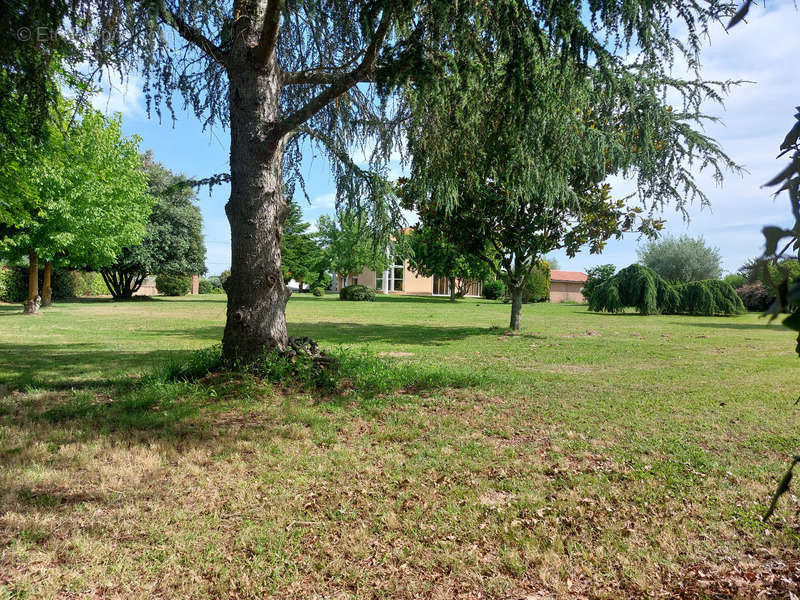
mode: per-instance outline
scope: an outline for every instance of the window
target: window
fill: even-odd
[[[378,292],[383,290],[383,272],[377,272],[376,275],[376,281],[375,288]]]
[[[403,291],[404,261],[400,258],[394,257],[392,260],[393,263],[389,270],[390,274],[390,289],[393,291]]]

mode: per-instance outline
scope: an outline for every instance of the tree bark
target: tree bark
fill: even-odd
[[[456,278],[451,276],[448,280],[450,291],[450,301],[453,302],[456,300]]]
[[[524,286],[511,288],[511,310],[510,329],[513,331],[519,331],[521,327],[521,312],[523,301]]]
[[[231,196],[225,208],[231,229],[231,274],[224,286],[228,296],[227,320],[223,338],[223,355],[227,361],[239,360],[252,361],[270,348],[285,349],[288,341],[285,317],[285,305],[291,293],[283,281],[281,266],[281,245],[284,221],[289,210],[283,194],[282,167],[285,140],[278,131],[280,85],[276,63],[267,65],[262,69],[254,70],[245,55],[240,65],[235,60],[229,67]]]
[[[40,302],[38,286],[38,255],[32,248],[29,252],[29,267],[28,290],[28,297],[24,305],[24,314],[34,314],[38,313]]]
[[[52,305],[52,261],[46,261],[44,266],[42,292],[42,298],[41,307],[47,307]]]

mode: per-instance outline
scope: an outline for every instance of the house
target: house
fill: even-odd
[[[356,276],[339,277],[337,283],[337,290],[347,285],[359,284],[374,288],[377,292],[395,295],[440,296],[449,296],[450,292],[447,278],[437,277],[422,277],[409,269],[408,261],[398,259],[387,270],[377,273],[367,268]],[[473,282],[467,289],[466,297],[482,297],[482,282]]]
[[[336,290],[347,285],[359,284],[371,287],[380,293],[396,295],[416,295],[449,296],[449,288],[447,278],[431,277],[422,277],[410,270],[407,261],[398,260],[381,274],[366,268],[356,276],[338,277]],[[551,270],[550,301],[556,303],[570,301],[582,303],[586,301],[581,291],[588,278],[585,273],[568,271]],[[467,297],[482,297],[482,282],[474,282],[468,288]]]
[[[572,301],[582,303],[587,302],[581,292],[588,278],[587,274],[580,272],[552,270],[550,274],[551,279],[550,290],[550,302],[557,303],[567,301]]]

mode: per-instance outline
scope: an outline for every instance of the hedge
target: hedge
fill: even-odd
[[[665,280],[652,270],[641,265],[635,264],[624,269],[597,287],[590,298],[589,309],[596,312],[621,312],[628,307],[635,307],[640,314],[685,314],[709,316],[730,315],[741,314],[745,309],[741,300],[729,283],[719,280],[702,280],[676,286]]]
[[[11,303],[21,303],[27,299],[28,279],[28,267],[16,267],[0,266],[0,301]],[[51,278],[51,282],[53,294],[53,299],[71,298],[76,296],[76,283],[74,271],[63,269],[54,269]],[[43,269],[39,269],[39,289],[40,295],[43,287]]]
[[[340,300],[353,301],[374,301],[376,296],[375,290],[369,287],[358,284],[357,284],[344,287],[340,290],[339,295]]]
[[[158,275],[156,278],[156,287],[159,293],[169,296],[181,296],[186,295],[192,290],[192,277],[188,275]]]

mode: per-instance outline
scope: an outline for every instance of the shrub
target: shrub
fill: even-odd
[[[505,284],[500,280],[490,280],[483,283],[483,296],[487,299],[500,299],[505,293]]]
[[[533,269],[528,277],[523,298],[523,303],[536,302],[545,302],[550,300],[550,267],[548,263],[544,261],[540,261],[539,265]]]
[[[588,278],[581,291],[587,302],[590,302],[593,294],[597,288],[614,275],[616,268],[613,264],[603,264],[587,270],[587,274]]]
[[[746,310],[741,300],[729,283],[719,280],[704,280],[687,283],[677,287],[681,296],[680,312],[687,314],[707,316],[740,314]]]
[[[355,301],[374,301],[376,296],[375,290],[369,287],[362,285],[357,284],[348,286],[342,288],[339,294],[340,300]]]
[[[319,286],[315,286],[311,288],[311,293],[316,297],[320,297],[324,296],[325,292],[324,288],[323,288]]]
[[[23,302],[27,296],[27,279],[22,279],[18,276],[20,268],[16,267],[12,267],[0,266],[0,301],[11,303]]]
[[[737,294],[740,298],[746,310],[762,312],[767,310],[774,300],[774,296],[771,295],[762,282],[743,285],[735,290]]]
[[[0,300],[11,303],[23,302],[27,299],[28,279],[28,267],[0,267]],[[73,271],[62,269],[54,269],[51,277],[52,295],[54,299],[72,298],[76,296],[76,279]],[[43,269],[39,269],[39,290],[41,295],[43,284]]]
[[[156,279],[156,287],[159,292],[167,296],[182,296],[187,294],[191,291],[192,285],[192,278],[188,275],[158,275]]]
[[[199,281],[198,292],[200,294],[209,294],[214,293],[215,286],[213,284],[210,280],[204,278]]]
[[[746,279],[744,275],[739,273],[729,274],[724,277],[723,280],[731,285],[735,289],[742,287],[746,283]]]
[[[626,307],[635,307],[639,313],[645,315],[662,313],[673,313],[679,310],[680,298],[675,288],[656,273],[650,269],[641,265],[635,264],[624,269],[595,288],[590,294],[589,309],[596,312],[621,312]]]

